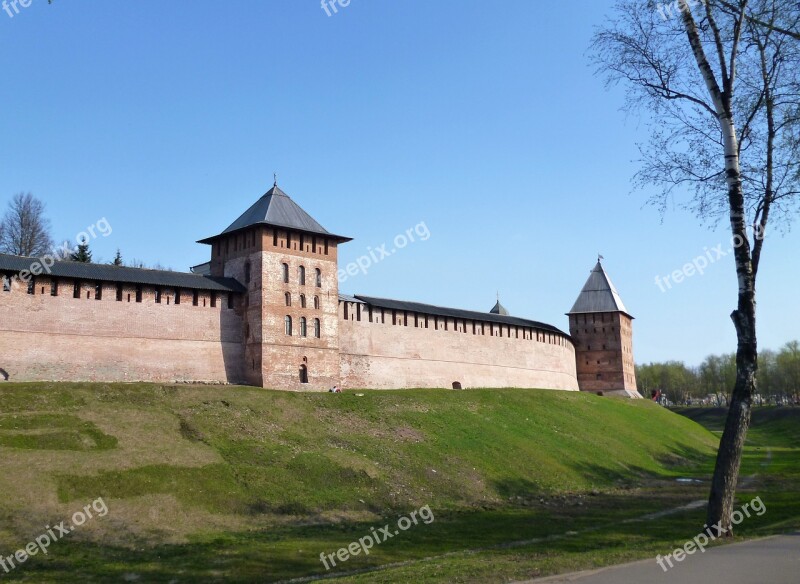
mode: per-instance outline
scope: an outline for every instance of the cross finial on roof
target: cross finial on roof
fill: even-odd
[[[497,299],[498,303],[500,301],[499,292],[498,290],[497,292]]]
[[[278,185],[277,173],[275,171],[274,176],[274,186],[277,187]]]
[[[599,254],[598,255],[598,263],[603,262],[601,261],[605,259],[604,258],[603,255]]]

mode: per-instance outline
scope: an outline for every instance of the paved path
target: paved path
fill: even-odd
[[[566,583],[589,584],[800,584],[800,533],[782,536],[722,546],[707,550],[703,555],[698,553],[686,557],[680,564],[673,561],[674,567],[664,572],[653,559],[599,570],[569,574],[528,581],[527,584],[557,584]]]

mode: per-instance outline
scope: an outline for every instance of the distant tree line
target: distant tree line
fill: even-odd
[[[685,404],[689,402],[725,406],[736,381],[736,355],[732,354],[710,355],[697,367],[690,367],[679,361],[671,361],[636,365],[637,383],[640,391],[646,398],[658,391],[672,403]],[[763,349],[758,356],[759,377],[755,402],[758,406],[764,404],[787,403],[800,404],[800,341],[791,341],[777,351]]]

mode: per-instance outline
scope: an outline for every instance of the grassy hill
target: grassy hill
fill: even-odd
[[[426,505],[436,514],[436,523],[416,527],[367,557],[352,558],[343,569],[350,571],[471,548],[490,547],[590,526],[614,513],[621,519],[681,501],[687,494],[663,486],[708,466],[716,441],[713,434],[690,420],[645,401],[625,401],[582,394],[531,390],[431,391],[295,394],[249,388],[103,384],[11,384],[0,387],[0,551],[7,555],[100,496],[108,504],[108,515],[91,521],[5,577],[37,581],[117,581],[125,575],[147,581],[266,581],[324,573],[318,554],[337,550],[370,530]],[[641,497],[656,484],[664,488]]]

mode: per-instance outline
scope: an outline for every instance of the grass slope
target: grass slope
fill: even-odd
[[[152,581],[271,581],[326,572],[318,560],[320,552],[331,552],[425,504],[437,515],[434,524],[416,527],[366,557],[353,558],[342,569],[356,570],[579,530],[685,502],[690,487],[668,487],[674,478],[706,471],[717,439],[700,425],[648,402],[617,400],[582,394],[529,390],[430,391],[294,394],[248,388],[83,384],[19,384],[0,387],[0,492],[0,553],[9,554],[99,496],[108,504],[109,515],[92,521],[6,577],[38,581],[116,581],[127,576]],[[514,552],[491,552],[497,574],[528,576],[573,565],[560,560],[580,551],[567,544],[538,558],[536,567],[521,562]],[[428,581],[487,581],[486,560],[461,561],[442,560]],[[634,529],[604,535],[619,549],[602,558],[628,557],[637,536]],[[403,567],[385,572],[386,582],[404,580]],[[574,565],[601,561],[587,556]]]

